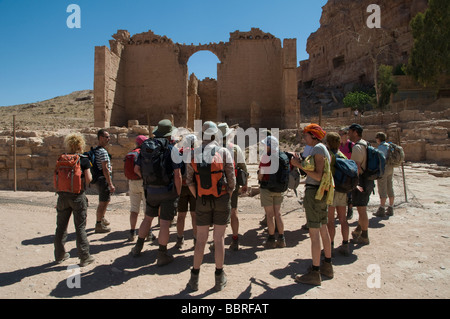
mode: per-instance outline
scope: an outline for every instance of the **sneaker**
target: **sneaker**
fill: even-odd
[[[80,262],[80,267],[84,267],[92,263],[95,259],[90,254],[89,257],[81,259]]]
[[[239,249],[239,243],[238,239],[232,239],[232,241],[229,247],[230,250],[234,251],[238,251]]]
[[[350,254],[349,244],[347,243],[348,244],[343,244],[337,249],[338,253],[342,255],[347,257],[351,255]]]
[[[268,249],[273,249],[277,247],[277,244],[274,238],[272,239],[267,239],[267,241],[265,243],[265,248]]]
[[[279,248],[285,248],[286,246],[285,238],[284,237],[282,238],[278,238],[276,242],[276,247]]]
[[[365,238],[361,236],[360,236],[355,239],[354,238],[354,243],[360,245],[368,245],[370,242],[368,237],[366,238]]]
[[[191,271],[191,276],[189,282],[188,281],[188,285],[193,291],[197,291],[198,290],[199,278],[199,274],[193,274]]]
[[[60,264],[66,260],[70,258],[70,254],[69,253],[65,253],[63,257],[60,259],[54,261],[58,264]]]
[[[297,275],[295,278],[295,282],[300,283],[317,286],[321,286],[321,276],[320,271],[318,271],[312,270],[312,266],[307,273],[303,275]]]
[[[175,248],[180,249],[183,247],[184,241],[184,237],[178,237],[177,235],[177,241],[175,245]]]
[[[393,216],[394,214],[393,208],[392,206],[388,206],[386,213],[387,216]]]
[[[379,207],[377,211],[378,212],[373,213],[373,216],[380,217],[384,217],[386,215],[385,210],[385,208],[383,207]]]
[[[323,261],[320,267],[320,274],[329,278],[330,279],[332,279],[334,277],[334,273],[333,268],[331,263]]]
[[[221,271],[223,272],[219,275],[215,275],[215,284],[214,289],[217,291],[221,291],[226,286],[227,282],[227,277],[224,271]]]
[[[158,251],[157,260],[157,266],[159,267],[164,266],[174,261],[174,257],[170,255],[166,252]]]
[[[101,222],[100,223],[96,223],[95,228],[95,233],[107,233],[111,231],[112,230]]]

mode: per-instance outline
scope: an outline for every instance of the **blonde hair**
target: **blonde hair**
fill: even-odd
[[[84,149],[86,144],[85,141],[84,136],[79,133],[74,133],[67,135],[64,140],[64,144],[68,153],[76,153],[83,152]]]
[[[334,132],[331,132],[326,135],[326,141],[329,147],[332,151],[336,151],[339,149],[340,143],[340,136],[339,134]]]

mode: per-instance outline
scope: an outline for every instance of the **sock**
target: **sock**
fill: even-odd
[[[314,266],[313,264],[312,269],[314,271],[319,271],[320,270],[320,266]]]
[[[216,276],[220,275],[223,271],[223,268],[220,269],[216,268],[215,273]]]
[[[278,239],[284,239],[284,234],[279,234],[278,237]]]
[[[199,274],[200,270],[201,269],[196,269],[192,268],[191,271],[192,274],[197,275]]]
[[[100,221],[96,221],[96,224],[100,224],[102,222]]]
[[[362,230],[361,237],[366,238],[368,238],[368,230]]]
[[[167,250],[167,245],[159,245],[159,247],[158,251],[162,252],[166,252]]]
[[[130,234],[134,234],[135,233],[135,229],[130,229]]]
[[[324,260],[325,262],[330,263],[331,263],[332,259],[330,258],[326,258],[325,256]]]
[[[269,235],[268,238],[268,240],[275,240],[275,235]]]
[[[236,235],[235,237],[233,234],[232,239],[234,240],[238,240],[238,236]]]

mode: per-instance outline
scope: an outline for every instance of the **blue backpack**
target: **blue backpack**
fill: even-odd
[[[375,180],[379,179],[383,176],[385,169],[386,160],[384,155],[381,151],[376,148],[372,147],[368,141],[367,144],[367,167],[364,171],[362,176],[368,180]],[[364,144],[358,142],[357,144],[364,145]]]
[[[335,162],[334,166],[335,172],[333,176],[335,184],[335,191],[343,193],[349,193],[357,187],[359,181],[358,172],[358,168],[356,162],[350,159],[343,158],[341,157],[335,156]]]

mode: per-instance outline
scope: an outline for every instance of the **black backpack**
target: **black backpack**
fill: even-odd
[[[94,148],[92,146],[91,149],[83,154],[85,156],[89,159],[90,163],[90,169],[92,177],[92,179],[91,184],[95,184],[100,176],[103,176],[103,171],[99,169],[96,163],[96,156],[97,158],[96,152],[100,147],[98,146]],[[108,156],[110,156],[109,153]]]
[[[290,162],[289,158],[285,152],[279,150],[278,154],[279,166],[277,172],[273,174],[271,174],[269,180],[261,183],[261,188],[270,190],[272,192],[284,192],[288,189],[290,172]]]
[[[171,149],[170,149],[168,140],[164,138],[149,138],[141,146],[140,156],[141,158],[141,172],[144,186],[166,186],[170,185],[173,179],[173,171],[168,168]]]

